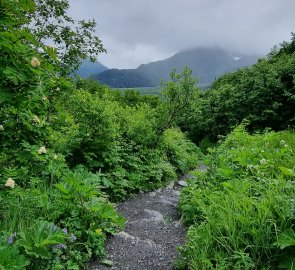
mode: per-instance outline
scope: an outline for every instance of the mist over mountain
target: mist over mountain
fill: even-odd
[[[98,74],[94,75],[94,78],[102,83],[116,88],[133,87],[142,87],[159,86],[162,79],[163,81],[169,80],[172,68],[176,68],[177,72],[181,72],[186,65],[193,70],[193,74],[198,80],[199,85],[210,85],[215,79],[228,72],[236,70],[243,67],[250,66],[256,62],[259,56],[255,55],[248,55],[228,52],[220,48],[215,47],[213,48],[200,48],[182,51],[167,59],[140,65],[137,69],[112,69],[106,70]]]

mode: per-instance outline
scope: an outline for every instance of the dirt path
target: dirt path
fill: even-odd
[[[90,270],[169,270],[173,269],[173,262],[177,255],[176,247],[184,243],[185,231],[177,211],[177,206],[179,198],[179,193],[180,185],[176,183],[164,188],[151,192],[137,195],[136,197],[127,200],[118,206],[118,210],[127,220],[125,230],[110,238],[107,242],[108,260],[112,261],[113,265],[108,267],[97,262],[92,262],[90,266]],[[180,180],[180,184],[184,184]]]

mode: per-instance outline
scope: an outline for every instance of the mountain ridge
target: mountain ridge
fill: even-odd
[[[228,72],[234,71],[240,68],[250,66],[257,62],[259,56],[254,55],[231,53],[217,47],[210,48],[200,47],[199,48],[181,51],[166,59],[139,65],[136,69],[109,69],[93,76],[93,78],[103,83],[115,88],[136,87],[142,87],[159,86],[162,79],[165,81],[169,80],[172,68],[175,68],[177,72],[180,72],[187,66],[192,69],[193,75],[198,78],[199,84],[211,84],[215,79]]]
[[[84,60],[77,71],[76,74],[83,78],[88,78],[95,74],[98,74],[104,71],[110,69],[98,61],[92,62],[88,58]]]

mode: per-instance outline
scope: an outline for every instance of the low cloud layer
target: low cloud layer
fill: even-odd
[[[140,64],[163,59],[179,51],[200,46],[218,46],[233,51],[239,51],[245,53],[267,54],[274,45],[290,39],[290,33],[295,31],[295,18],[294,14],[295,0],[181,0],[82,0],[69,0],[71,5],[70,14],[77,19],[95,19],[97,23],[97,34],[102,39],[108,54],[99,56],[98,60],[110,68],[135,68]]]

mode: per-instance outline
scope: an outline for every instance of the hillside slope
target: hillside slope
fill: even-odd
[[[232,54],[224,50],[216,47],[214,48],[199,48],[191,50],[182,51],[165,60],[140,65],[137,69],[121,69],[123,70],[114,69],[108,70],[94,76],[94,78],[103,83],[115,88],[128,87],[139,87],[156,86],[160,85],[161,80],[168,80],[170,73],[173,67],[179,72],[186,66],[192,69],[194,76],[198,78],[200,84],[211,84],[215,79],[228,72],[237,70],[237,69],[254,64],[257,60],[259,56],[251,55]]]
[[[88,78],[92,75],[94,74],[98,74],[106,70],[108,70],[108,68],[99,62],[92,62],[88,59],[85,59],[77,71],[76,74],[83,78]]]

